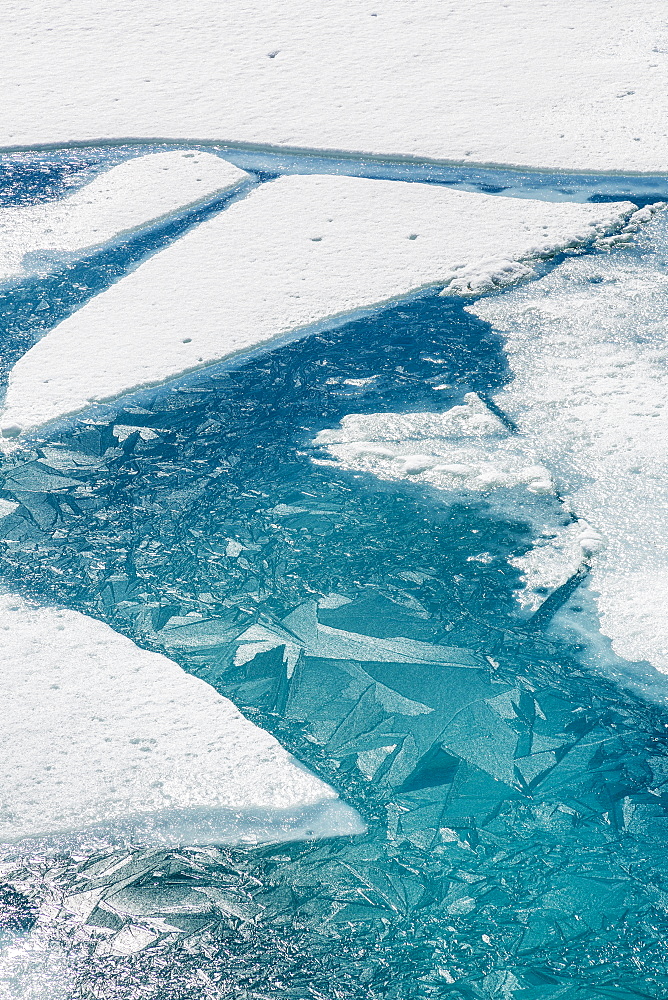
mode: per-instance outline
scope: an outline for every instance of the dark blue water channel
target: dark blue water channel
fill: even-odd
[[[458,162],[338,151],[213,141],[138,139],[101,145],[93,143],[73,143],[68,147],[0,151],[0,204],[26,204],[58,198],[88,181],[99,171],[131,157],[172,149],[195,148],[219,155],[252,174],[275,176],[287,174],[331,174],[437,184],[474,192],[551,201],[595,202],[631,199],[640,206],[668,198],[668,176],[664,174],[587,173],[574,171],[545,170],[489,164],[465,164]]]
[[[128,920],[139,924],[150,892],[184,936],[167,954],[155,948],[131,957],[104,958],[72,953],[76,997],[248,998],[463,998],[541,1000],[668,997],[665,939],[668,931],[668,716],[585,669],[577,646],[557,634],[528,627],[516,610],[517,573],[507,560],[532,544],[532,528],[519,517],[500,517],[481,499],[450,504],[410,483],[398,486],[314,463],[313,436],[349,412],[445,410],[468,391],[491,394],[508,378],[501,340],[455,301],[430,295],[276,349],[229,371],[217,369],[126,402],[107,415],[75,420],[2,467],[2,496],[20,505],[1,525],[0,568],[3,585],[43,601],[54,601],[103,619],[144,646],[163,651],[231,699],[360,810],[370,828],[364,837],[221,852],[214,858],[163,851],[155,865],[139,865],[132,889],[144,908],[128,903]],[[207,880],[237,894],[237,915],[173,916],[164,898]],[[291,675],[280,645],[236,665],[239,639],[252,623],[281,630],[287,617],[303,649]],[[451,646],[450,665],[390,661],[380,653],[384,639],[398,637]],[[308,652],[316,622],[361,636],[365,655],[355,660]],[[88,923],[111,932],[123,922],[98,909]],[[469,560],[484,549],[490,561]],[[365,387],[347,382],[374,376]]]

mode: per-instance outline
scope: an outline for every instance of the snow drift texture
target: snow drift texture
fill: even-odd
[[[441,0],[376,0],[369,4],[337,0],[320,7],[304,0],[248,0],[137,3],[123,0],[102,9],[79,0],[45,0],[37,6],[10,0],[2,6],[0,147],[132,137],[220,140],[322,148],[571,169],[663,171],[668,157],[668,45],[664,2],[647,0],[640,6],[605,0],[547,2],[543,0],[470,0],[465,4]]]

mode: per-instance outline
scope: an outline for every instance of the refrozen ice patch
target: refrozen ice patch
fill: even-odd
[[[54,268],[59,260],[83,253],[231,188],[249,177],[246,173],[219,157],[199,150],[176,150],[136,157],[106,170],[73,194],[61,200],[25,207],[10,206],[0,209],[0,282],[22,277],[29,273],[44,273]]]
[[[466,193],[432,185],[316,175],[284,177],[256,188],[248,197],[194,229],[68,317],[27,352],[11,372],[2,425],[7,436],[139,387],[155,384],[211,362],[218,361],[281,337],[285,337],[436,285],[470,294],[474,271],[479,286],[501,282],[498,259],[523,265],[572,246],[586,244],[625,226],[635,207],[628,202],[601,204],[550,203]],[[461,273],[468,275],[465,285],[457,286]]]
[[[245,719],[233,704],[161,654],[144,651],[106,625],[73,611],[34,607],[12,594],[0,598],[3,668],[0,677],[3,724],[0,739],[0,837],[8,842],[37,837],[48,842],[69,842],[80,833],[159,844],[272,842],[364,832],[364,825],[356,812],[340,801],[334,791],[294,760],[274,738]]]
[[[614,652],[630,661],[648,660],[662,672],[668,672],[668,620],[665,595],[668,582],[668,486],[665,479],[668,454],[668,346],[665,335],[668,312],[668,222],[660,215],[639,239],[638,247],[621,249],[606,257],[600,255],[570,260],[531,286],[472,305],[469,309],[505,335],[514,381],[494,398],[517,423],[527,448],[535,449],[549,465],[572,508],[606,537],[606,547],[595,560],[590,587],[596,592],[603,633],[611,638]]]

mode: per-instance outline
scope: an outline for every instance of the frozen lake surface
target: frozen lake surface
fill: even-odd
[[[219,708],[227,698],[262,730],[274,764],[296,767],[277,742],[309,771],[291,772],[297,792],[341,800],[363,817],[366,832],[312,828],[295,842],[244,847],[230,837],[177,847],[96,833],[69,845],[45,835],[20,851],[8,836],[0,861],[0,985],[9,1000],[232,997],[473,998],[668,997],[665,953],[668,807],[667,678],[652,663],[653,647],[627,650],[608,626],[601,584],[620,561],[615,544],[660,563],[662,550],[649,531],[663,500],[661,436],[650,431],[665,382],[663,258],[665,222],[649,214],[617,244],[581,245],[538,264],[534,281],[473,300],[440,295],[437,287],[253,352],[88,410],[21,439],[1,463],[0,584],[39,620],[55,606],[87,619],[141,657],[168,656],[164,699],[199,679]],[[33,276],[6,289],[2,302],[5,372],[61,320],[159,250],[225,208],[226,198],[141,230],[53,273]],[[17,204],[61,196],[67,172],[48,167],[40,188],[30,170],[12,192]],[[199,796],[218,779],[204,767],[201,723],[192,747],[193,784]],[[642,460],[652,465],[630,506],[625,504],[627,467]],[[621,628],[628,637],[636,607],[629,599]],[[122,765],[135,766],[143,744],[134,742]],[[578,199],[607,196],[606,179]],[[75,651],[66,683],[77,691]],[[39,697],[39,671],[31,671],[33,701]],[[59,691],[44,692],[44,705],[58,704]],[[613,467],[614,485],[598,474]]]

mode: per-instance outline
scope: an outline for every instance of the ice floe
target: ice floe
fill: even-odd
[[[615,653],[630,660],[648,660],[661,671],[668,672],[668,620],[665,595],[668,584],[668,490],[665,479],[668,456],[668,346],[665,333],[668,310],[668,222],[662,214],[639,236],[639,246],[604,256],[599,254],[570,260],[531,286],[469,307],[505,336],[509,363],[516,378],[494,399],[518,424],[521,440],[545,460],[574,511],[589,521],[607,541],[593,563],[592,587],[596,593],[603,633],[611,638]]]
[[[634,206],[627,202],[603,204],[550,203],[454,191],[441,186],[330,176],[288,176],[263,185],[229,209],[192,230],[70,316],[29,350],[11,372],[2,426],[7,436],[135,388],[155,384],[203,365],[381,303],[388,302],[426,287],[443,285],[450,294],[478,294],[532,272],[530,264],[569,247],[585,245],[634,225]]]
[[[668,111],[668,46],[664,3],[647,0],[640,7],[606,0],[569,0],[547,5],[525,0],[496,4],[481,0],[449,5],[436,0],[384,0],[369,7],[350,0],[337,0],[318,10],[307,2],[195,0],[187,5],[167,0],[158,8],[123,0],[102,12],[79,0],[46,0],[37,8],[11,0],[6,6],[0,77],[4,100],[0,115],[0,145],[7,147],[126,137],[195,138],[453,159],[466,162],[518,164],[569,169],[664,171],[668,150],[668,139],[660,124]]]
[[[363,832],[364,826],[357,813],[339,800],[334,790],[297,763],[274,738],[245,719],[233,704],[204,682],[188,674],[163,655],[142,650],[103,623],[73,611],[34,607],[15,595],[0,597],[0,627],[3,637],[2,701],[0,837],[7,842],[33,838],[68,842],[78,834],[160,844],[269,842]]]
[[[447,493],[449,501],[461,501],[476,493],[492,511],[527,519],[536,532],[536,544],[527,552],[508,560],[521,571],[524,585],[518,599],[530,612],[538,609],[548,595],[578,573],[603,544],[603,539],[583,518],[577,519],[560,500],[551,472],[538,458],[540,452],[531,442],[512,432],[494,412],[474,393],[466,393],[463,403],[441,412],[346,414],[338,428],[320,431],[313,442],[319,450],[312,460],[318,464],[334,463],[350,471],[370,473],[387,481],[411,480]],[[485,562],[484,554],[469,557]]]
[[[85,252],[240,184],[249,175],[218,156],[198,150],[173,150],[136,157],[107,169],[74,193],[64,199],[27,206],[8,206],[0,209],[0,283],[29,273],[49,271],[60,261]]]

